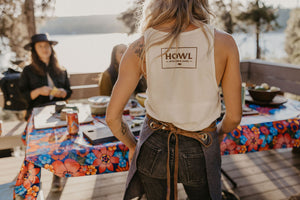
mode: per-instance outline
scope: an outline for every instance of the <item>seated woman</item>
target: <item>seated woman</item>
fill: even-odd
[[[110,96],[112,92],[112,90],[118,78],[119,66],[121,59],[127,48],[128,47],[124,44],[119,44],[115,46],[114,45],[111,55],[111,62],[109,68],[105,71],[103,73],[99,81],[99,94],[102,96]],[[146,79],[142,76],[136,88],[134,93],[145,92],[147,87]]]
[[[48,34],[37,34],[31,37],[31,42],[23,47],[27,50],[31,50],[31,64],[25,67],[21,75],[19,84],[20,90],[22,94],[28,105],[25,119],[28,119],[34,107],[38,107],[49,104],[53,104],[57,101],[66,100],[71,96],[72,92],[70,88],[70,84],[66,70],[59,65],[53,46],[59,42],[50,40]],[[53,178],[52,191],[59,191],[62,189],[60,177],[54,175]]]
[[[37,34],[31,37],[31,42],[23,47],[27,50],[31,50],[31,64],[24,68],[20,78],[19,86],[22,93],[24,97],[28,104],[26,118],[27,120],[33,108],[53,103],[57,101],[66,100],[71,96],[72,92],[70,88],[70,84],[66,70],[59,65],[53,46],[57,44],[58,42],[50,40],[48,34]]]

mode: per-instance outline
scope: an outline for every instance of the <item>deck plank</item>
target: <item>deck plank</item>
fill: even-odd
[[[223,185],[226,189],[234,191],[242,200],[286,200],[291,196],[300,192],[300,154],[292,154],[290,149],[277,151],[275,150],[238,155],[222,156],[222,168],[237,182],[238,186],[235,190],[223,176]],[[42,168],[42,188],[44,200],[117,200],[122,199],[124,192],[127,172],[97,175],[96,176],[74,177],[65,179],[65,185],[63,191],[59,193],[54,193],[50,191],[52,179],[52,173]],[[13,181],[20,169],[24,158],[11,157],[0,159],[0,189]],[[185,200],[186,196],[182,186],[180,184],[179,189],[179,200]]]
[[[291,154],[291,149],[287,149],[278,151],[274,150],[262,152],[251,153],[244,155],[238,155],[224,156],[223,160],[225,164],[221,166],[234,180],[238,184],[237,188],[232,190],[243,200],[265,200],[277,200],[285,199],[300,192],[300,155]]]

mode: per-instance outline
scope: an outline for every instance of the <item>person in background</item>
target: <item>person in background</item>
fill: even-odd
[[[53,104],[57,101],[67,100],[71,96],[72,92],[68,76],[67,71],[59,65],[53,46],[59,43],[50,39],[48,34],[40,33],[42,34],[36,34],[31,37],[31,42],[24,46],[25,50],[31,51],[31,63],[23,69],[19,82],[19,87],[22,94],[28,105],[27,111],[25,119],[27,120],[31,114],[34,107],[38,107],[50,104]],[[52,191],[59,191],[62,189],[60,177],[53,175]]]
[[[104,71],[100,79],[99,80],[99,94],[102,96],[110,96],[112,92],[114,86],[118,78],[119,68],[119,66],[121,59],[127,48],[128,47],[124,44],[119,44],[115,46],[114,45],[111,55],[111,62],[109,68]],[[135,93],[144,92],[145,92],[147,86],[146,81],[144,77],[141,77],[140,81],[135,90]]]
[[[130,165],[126,186],[124,200],[140,197],[145,193],[148,200],[177,199],[177,182],[182,183],[189,200],[221,200],[221,166],[220,143],[218,138],[231,131],[239,124],[242,115],[241,96],[241,78],[239,64],[239,53],[235,41],[231,35],[217,30],[209,24],[211,12],[209,6],[208,0],[145,0],[143,15],[141,19],[142,37],[131,44],[120,62],[119,78],[113,90],[106,114],[106,121],[113,134],[129,148],[129,153],[128,157]],[[122,120],[123,109],[135,88],[142,73],[147,79],[147,97],[145,104],[147,115],[138,142],[131,132],[126,122]],[[221,105],[218,85],[222,87],[226,110],[225,114],[221,122],[216,125],[216,119],[221,115]]]

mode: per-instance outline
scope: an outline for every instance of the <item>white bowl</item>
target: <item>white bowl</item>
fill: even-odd
[[[92,105],[91,103],[90,107],[91,109],[91,113],[95,115],[104,115],[106,113],[107,105]]]
[[[95,105],[105,105],[109,103],[110,99],[110,97],[108,96],[93,96],[95,97],[90,97],[88,100],[89,103]]]
[[[90,103],[91,112],[92,114],[97,115],[102,115],[106,113],[106,111],[108,104],[110,100],[110,97],[108,96],[94,96],[96,97],[92,97],[88,99],[89,105]]]

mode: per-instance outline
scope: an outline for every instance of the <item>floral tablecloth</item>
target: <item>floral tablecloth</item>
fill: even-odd
[[[40,189],[41,169],[42,167],[61,177],[73,177],[125,171],[129,170],[128,159],[128,148],[119,141],[93,146],[86,141],[82,142],[77,141],[85,139],[80,136],[76,137],[68,135],[66,127],[36,130],[33,125],[32,117],[28,122],[24,136],[27,146],[25,159],[18,176],[16,183],[14,197],[17,195],[25,199],[36,199]],[[221,155],[236,154],[281,148],[300,147],[300,120],[299,116],[300,112],[300,102],[290,101],[278,108],[271,108],[249,105],[248,106],[260,112],[258,116],[247,116],[243,117],[242,124],[233,131],[225,136],[221,145]],[[101,121],[99,117],[95,117],[95,120]],[[257,124],[258,118],[262,122]],[[292,117],[286,117],[287,114]]]

